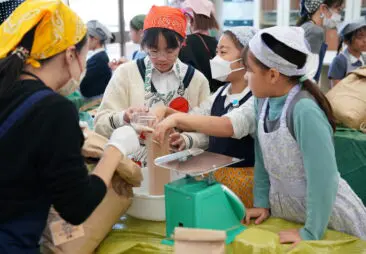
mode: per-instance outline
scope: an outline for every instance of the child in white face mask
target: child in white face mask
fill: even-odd
[[[309,56],[307,62],[307,77],[317,82],[319,81],[321,69],[326,51],[328,46],[325,42],[325,28],[332,29],[336,28],[341,22],[341,13],[344,7],[344,0],[301,0],[301,17],[297,24],[305,30],[305,37],[310,47],[311,54]]]
[[[208,151],[246,159],[242,162],[232,166],[237,168],[223,169],[215,172],[216,179],[231,188],[243,201],[246,206],[252,206],[252,185],[248,177],[253,171],[244,167],[254,167],[254,139],[249,135],[255,132],[253,99],[244,77],[246,71],[243,65],[241,57],[250,40],[255,35],[256,31],[253,27],[236,27],[224,32],[220,39],[217,49],[217,55],[214,59],[210,60],[210,64],[213,78],[222,81],[230,83],[219,88],[215,94],[187,114],[180,114],[169,108],[163,108],[156,110],[156,114],[161,118],[170,115],[156,127],[156,139],[160,140],[164,137],[165,133],[175,127],[185,131],[191,131],[193,132],[175,133],[171,134],[171,145],[173,149],[179,150],[188,149],[193,147],[206,148],[208,147]]]

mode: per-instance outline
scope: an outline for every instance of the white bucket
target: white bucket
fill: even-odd
[[[165,196],[163,195],[158,196],[150,195],[148,189],[149,180],[148,169],[143,167],[142,172],[144,181],[141,183],[141,187],[133,188],[134,196],[132,204],[128,210],[127,214],[133,217],[140,219],[154,221],[165,221]]]

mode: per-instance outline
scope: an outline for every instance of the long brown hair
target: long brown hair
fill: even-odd
[[[193,23],[192,25],[195,30],[202,30],[204,31],[212,29],[219,30],[219,25],[213,13],[210,14],[210,17],[208,17],[202,14],[199,14],[193,13]]]
[[[267,33],[262,34],[262,39],[271,50],[286,60],[294,64],[299,68],[302,68],[306,63],[306,54],[298,51],[284,44]],[[336,130],[336,122],[331,105],[328,100],[315,83],[308,79],[301,83],[303,84],[302,89],[308,91],[314,98],[327,117],[329,123],[334,131]],[[247,59],[250,57],[261,69],[265,70],[269,70],[270,68],[261,62],[250,52],[249,47],[243,51],[242,58],[244,64],[247,65]],[[296,84],[300,82],[301,76],[292,76],[288,77],[292,83]]]

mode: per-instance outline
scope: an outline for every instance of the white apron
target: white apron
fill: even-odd
[[[266,134],[264,127],[266,114],[268,105],[268,98],[264,103],[260,115],[258,127],[258,136],[264,162],[265,168],[269,175],[270,187],[269,199],[272,216],[303,224],[306,222],[306,197],[307,193],[306,184],[306,178],[302,155],[299,146],[287,127],[286,114],[290,103],[300,90],[300,86],[295,86],[290,92],[284,106],[280,119],[280,127],[276,130]],[[339,176],[339,184],[335,202],[328,226],[332,229],[353,235],[366,241],[366,209],[361,201],[346,182]]]

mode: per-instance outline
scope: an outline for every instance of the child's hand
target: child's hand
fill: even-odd
[[[149,112],[149,108],[147,107],[131,107],[126,110],[125,111],[123,120],[125,121],[123,122],[130,123],[131,120],[134,113],[138,113]]]
[[[174,126],[175,128],[177,124],[175,118],[175,116],[177,114],[174,114],[164,119],[164,120],[157,124],[157,125],[155,128],[153,139],[160,143],[163,143],[165,138],[165,135],[173,130]]]
[[[288,243],[292,243],[295,245],[299,243],[302,240],[298,229],[289,229],[291,230],[286,230],[279,232],[280,242],[281,244]]]
[[[166,115],[167,107],[165,106],[157,106],[155,107],[150,110],[152,114],[153,113],[156,117],[157,119],[157,123],[158,122],[162,121],[165,117]]]
[[[265,208],[249,208],[251,209],[247,209],[246,212],[245,224],[248,225],[250,224],[250,220],[254,218],[256,218],[255,223],[256,225],[260,224],[268,218],[270,217],[270,214],[269,209]]]
[[[184,139],[181,134],[177,132],[173,132],[169,137],[171,150],[174,152],[182,151],[185,150],[186,146]]]
[[[122,64],[126,63],[130,60],[126,59],[128,58],[122,57],[121,58],[117,60],[118,59],[114,59],[108,64],[111,70],[114,71]]]

